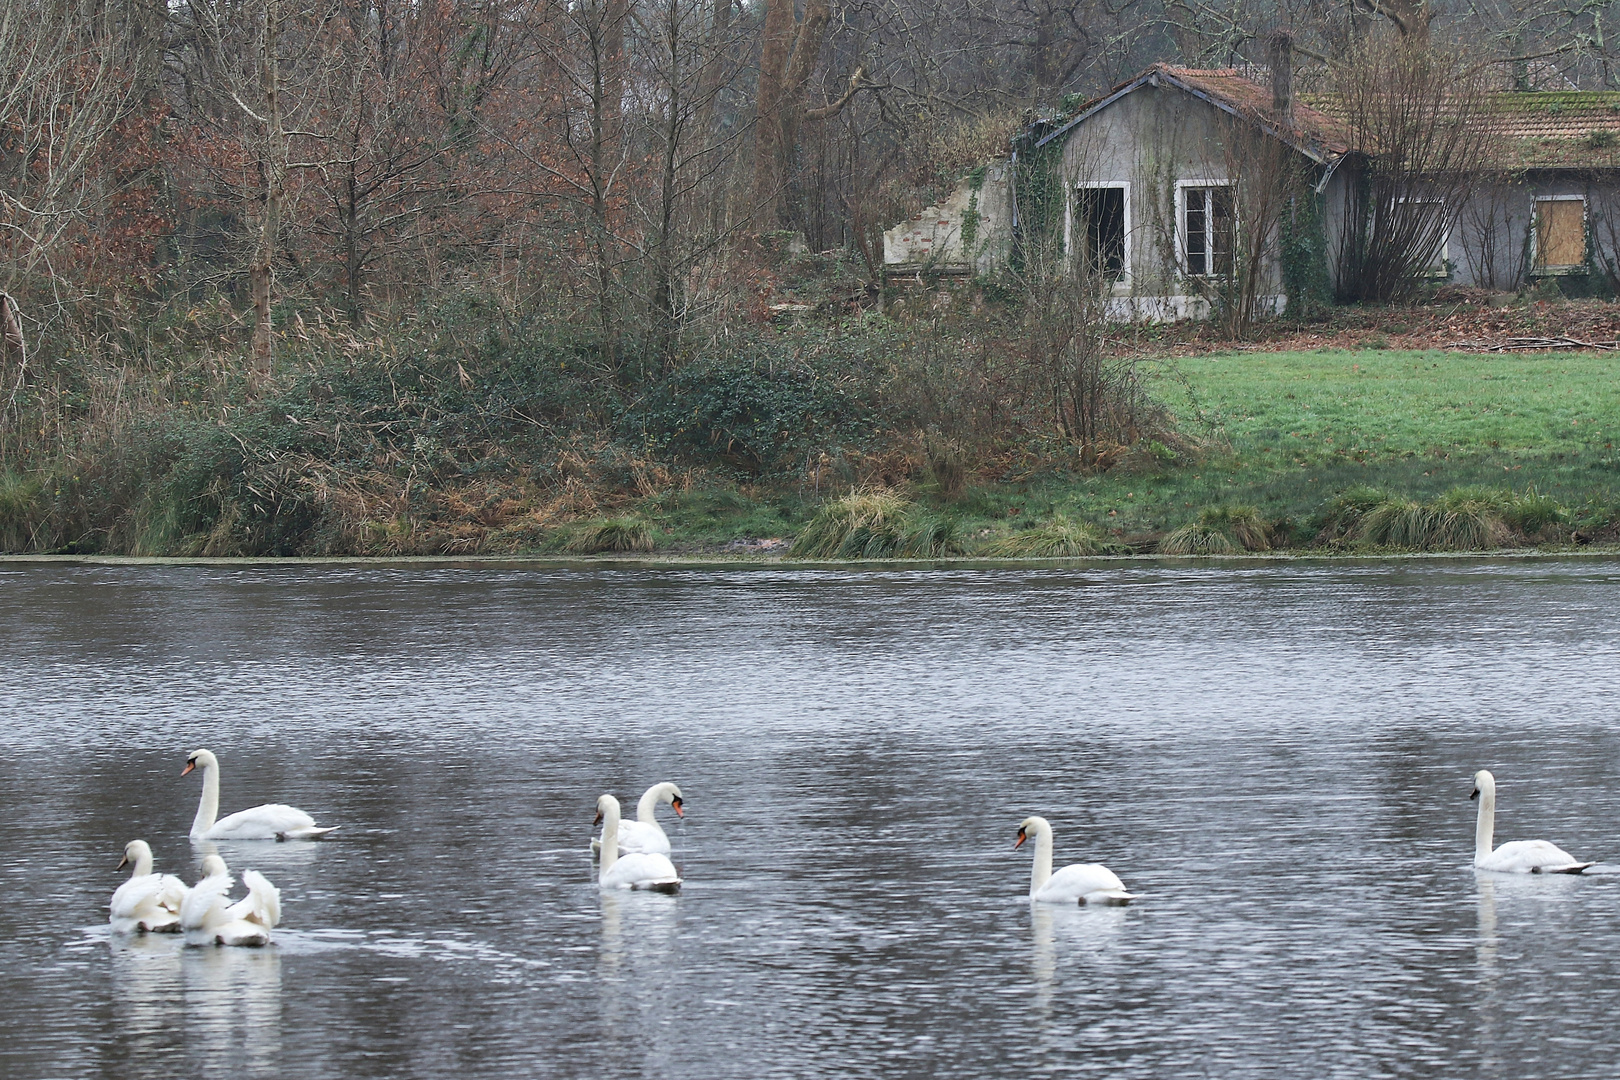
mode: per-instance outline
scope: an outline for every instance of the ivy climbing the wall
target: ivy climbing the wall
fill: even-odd
[[[1332,301],[1331,284],[1327,265],[1328,247],[1323,215],[1324,196],[1316,191],[1308,172],[1296,179],[1293,191],[1283,212],[1280,224],[1280,258],[1287,317],[1299,319],[1318,317],[1326,312]]]

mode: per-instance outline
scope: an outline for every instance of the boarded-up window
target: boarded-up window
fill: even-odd
[[[1126,216],[1125,187],[1083,187],[1076,192],[1076,219],[1081,247],[1079,254],[1091,271],[1107,279],[1116,280],[1125,275]]]
[[[1538,200],[1536,204],[1536,255],[1535,264],[1538,269],[1556,269],[1583,266],[1586,261],[1586,249],[1584,213],[1584,200],[1578,198]]]

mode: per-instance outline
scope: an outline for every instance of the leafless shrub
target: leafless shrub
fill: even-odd
[[[1338,252],[1339,290],[1345,299],[1383,301],[1409,297],[1431,276],[1437,254],[1460,214],[1492,152],[1486,77],[1478,63],[1470,64],[1461,55],[1419,40],[1371,35],[1349,47],[1332,69],[1334,105],[1348,120],[1360,166],[1345,187],[1344,226]]]

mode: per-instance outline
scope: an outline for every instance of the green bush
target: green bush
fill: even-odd
[[[645,438],[657,449],[676,458],[706,464],[720,464],[753,477],[791,473],[822,451],[835,452],[844,445],[859,445],[893,418],[878,418],[874,407],[883,377],[871,353],[890,339],[876,328],[835,340],[805,332],[790,340],[772,335],[727,344],[723,356],[700,355],[650,388],[641,404],[620,416],[621,438]]]

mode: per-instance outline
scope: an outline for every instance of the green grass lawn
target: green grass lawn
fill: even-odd
[[[1326,351],[1318,353],[1252,353],[1183,360],[1178,365],[1185,387],[1172,387],[1161,377],[1161,395],[1186,420],[1200,420],[1241,455],[1273,452],[1298,464],[1343,460],[1383,460],[1415,456],[1466,458],[1507,455],[1523,462],[1602,458],[1620,432],[1620,358],[1601,355],[1525,356],[1465,356],[1447,353],[1355,352]]]
[[[1241,353],[1179,360],[1162,366],[1154,377],[1155,395],[1175,413],[1182,434],[1201,447],[1175,466],[1031,488],[1040,503],[1020,513],[1065,510],[1127,530],[1157,531],[1183,524],[1208,505],[1253,504],[1269,517],[1290,517],[1304,527],[1329,499],[1352,487],[1371,486],[1398,496],[1429,498],[1458,486],[1474,485],[1550,494],[1586,520],[1605,516],[1620,502],[1620,458],[1612,447],[1620,431],[1620,358],[1597,355],[1525,356],[1469,356],[1438,352],[1326,351],[1311,353]]]

